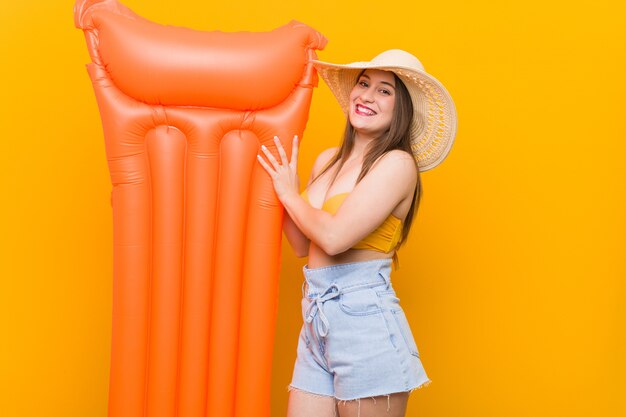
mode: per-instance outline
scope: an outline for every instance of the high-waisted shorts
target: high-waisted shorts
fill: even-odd
[[[312,269],[304,266],[302,313],[304,322],[300,334],[292,381],[289,387],[320,395],[331,396],[343,401],[409,391],[430,383],[423,367],[417,347],[406,318],[390,281],[391,259],[376,260],[350,263]]]

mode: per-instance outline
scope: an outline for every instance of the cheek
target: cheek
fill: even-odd
[[[350,93],[349,98],[351,102],[355,100],[358,95],[359,95],[357,90],[355,89],[357,88],[353,88]]]
[[[394,110],[395,104],[395,98],[394,100],[392,96],[389,101],[388,99],[385,103],[384,102],[386,113],[392,115]]]

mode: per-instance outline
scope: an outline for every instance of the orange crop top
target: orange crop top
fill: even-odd
[[[352,249],[367,249],[387,253],[394,250],[401,237],[402,231],[402,220],[392,214],[390,214],[380,226],[370,234],[352,247]],[[324,202],[321,209],[330,213],[335,214],[349,193],[343,193],[332,196]],[[301,195],[309,204],[310,203],[305,189]]]

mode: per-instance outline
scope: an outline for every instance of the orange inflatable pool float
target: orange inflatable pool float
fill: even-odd
[[[84,32],[92,62],[87,65],[101,114],[112,186],[114,261],[109,417],[269,417],[270,383],[280,257],[282,210],[269,178],[255,158],[262,144],[274,149],[273,137],[288,138],[283,145],[289,154],[293,135],[302,136],[317,76],[309,61],[327,40],[312,28],[295,21],[267,33],[209,32],[156,24],[141,17],[116,1],[80,0],[74,5],[75,25]]]

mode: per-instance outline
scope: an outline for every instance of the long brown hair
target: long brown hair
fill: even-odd
[[[365,155],[362,167],[356,182],[357,184],[369,171],[371,167],[378,158],[390,151],[396,149],[402,150],[412,155],[410,132],[410,128],[413,117],[413,107],[410,95],[406,87],[397,75],[393,73],[395,81],[395,93],[394,111],[389,129],[378,138],[371,142]],[[356,132],[348,117],[342,141],[340,148],[325,167],[313,180],[314,181],[336,164],[339,164],[330,183],[329,187],[333,184],[339,172],[353,149]],[[402,235],[397,247],[406,241],[421,200],[422,190],[419,168],[417,170],[417,183],[414,191],[412,203],[403,225]],[[365,71],[364,69],[357,76],[355,84]]]

